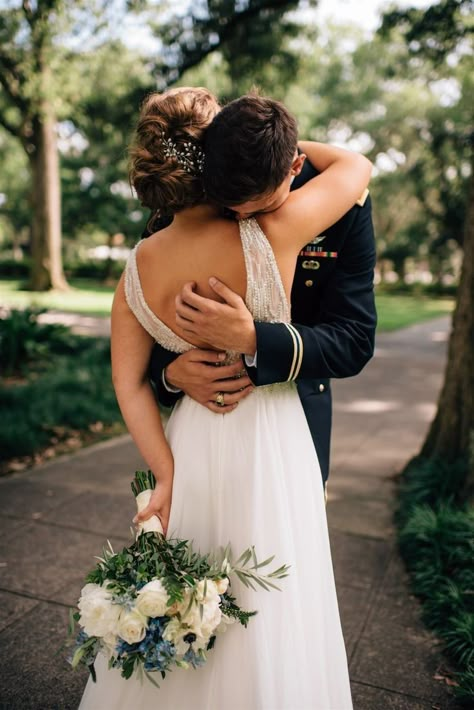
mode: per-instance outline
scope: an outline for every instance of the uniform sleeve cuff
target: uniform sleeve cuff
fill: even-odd
[[[162,371],[161,380],[162,378],[162,383],[165,389],[170,393],[174,394],[178,394],[182,392],[183,391],[178,388],[176,388],[170,385],[167,381],[165,375],[165,367]]]
[[[290,323],[256,322],[258,362],[256,378],[250,377],[258,386],[277,382],[294,381],[299,375],[303,358],[303,340],[297,329]]]
[[[245,363],[247,367],[257,367],[257,351],[254,356],[244,355],[244,357]]]

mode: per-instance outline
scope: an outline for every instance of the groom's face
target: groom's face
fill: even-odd
[[[295,176],[300,173],[306,156],[303,154],[298,154],[295,158],[288,174],[282,183],[272,192],[263,195],[238,205],[234,205],[229,208],[234,214],[238,220],[246,219],[257,214],[271,212],[277,210],[286,200],[289,194],[291,185]]]

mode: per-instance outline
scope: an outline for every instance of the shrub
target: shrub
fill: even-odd
[[[57,428],[78,430],[88,428],[90,424],[99,421],[106,425],[122,421],[111,382],[110,349],[107,340],[83,338],[80,342],[80,348],[74,352],[57,355],[50,359],[50,368],[24,384],[0,386],[0,409],[3,414],[0,420],[0,460],[5,461],[14,457],[32,455],[49,443]]]
[[[467,471],[466,462],[462,460],[452,463],[448,463],[442,460],[423,459],[417,456],[408,464],[401,479],[400,490],[401,505],[397,515],[401,523],[412,514],[412,508],[424,504],[432,506],[441,501],[446,503],[459,502],[460,491],[462,490]]]
[[[70,261],[64,263],[64,273],[68,279],[90,279],[96,282],[101,282],[108,278],[119,279],[124,269],[124,261],[120,260],[114,260],[110,262],[107,260],[91,260],[87,261]],[[24,280],[26,289],[30,275],[31,267],[31,259],[24,259],[20,262],[13,259],[0,259],[0,279],[10,280],[15,279]]]
[[[64,268],[68,278],[89,279],[96,281],[103,281],[108,278],[119,279],[124,269],[124,262],[119,260],[110,262],[106,260],[100,261],[89,261],[66,264]]]
[[[400,551],[410,572],[413,589],[423,602],[423,619],[442,641],[447,656],[459,671],[454,674],[457,682],[456,694],[461,701],[471,702],[474,698],[474,512],[460,499],[469,464],[464,459],[452,464],[439,460],[435,461],[417,458],[408,465],[404,473],[400,487],[400,506],[397,516]]]
[[[20,261],[12,259],[2,259],[0,262],[0,278],[11,279],[27,279],[30,272],[31,263],[29,259],[24,259]]]
[[[34,370],[38,368],[54,354],[71,352],[80,348],[80,338],[72,335],[67,327],[59,324],[40,324],[37,319],[46,309],[28,308],[23,310],[12,310],[7,314],[0,318],[0,371],[4,376],[23,375],[33,365]]]

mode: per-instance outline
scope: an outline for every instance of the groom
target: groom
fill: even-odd
[[[234,406],[256,386],[295,380],[312,435],[324,480],[328,478],[332,406],[329,378],[355,376],[373,355],[376,315],[373,290],[375,251],[370,199],[366,193],[346,215],[324,233],[316,236],[301,252],[297,262],[291,296],[292,324],[254,322],[242,299],[218,280],[212,287],[223,302],[219,303],[196,295],[191,284],[185,286],[177,302],[177,322],[190,333],[197,333],[215,349],[240,351],[245,357],[246,373],[243,377],[242,362],[219,369],[217,352],[196,349],[177,356],[156,345],[151,359],[150,375],[162,404],[172,406],[184,392],[214,411],[224,412]],[[206,134],[204,184],[208,198],[232,211],[237,219],[277,209],[289,194],[287,166],[282,174],[277,158],[294,137],[295,128],[287,118],[287,112],[275,111],[275,102],[252,94],[231,102],[215,117]],[[298,154],[291,165],[292,189],[296,189],[317,174],[314,168]]]

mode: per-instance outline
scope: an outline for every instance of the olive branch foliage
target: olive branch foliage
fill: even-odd
[[[234,562],[230,544],[214,553],[201,554],[193,549],[192,541],[180,539],[166,538],[162,534],[154,532],[142,532],[131,545],[116,553],[109,541],[97,565],[87,576],[86,582],[102,585],[106,584],[113,594],[122,598],[130,593],[131,585],[137,589],[154,579],[159,578],[168,593],[168,607],[183,601],[185,589],[191,589],[189,608],[194,604],[197,591],[197,585],[200,580],[205,579],[204,597],[206,594],[207,580],[217,581],[234,574],[245,587],[255,590],[260,587],[266,590],[279,589],[275,581],[288,576],[289,566],[283,565],[272,571],[263,574],[262,570],[270,565],[274,555],[260,562],[253,546],[244,551]],[[225,614],[234,618],[246,627],[250,617],[257,613],[240,610],[231,593],[227,592],[222,597],[222,608]],[[137,471],[131,485],[134,496],[148,489],[154,489],[155,480],[151,471]]]
[[[106,587],[112,598],[112,602],[127,607],[132,606],[140,589],[153,580],[159,579],[167,592],[167,605],[170,610],[170,616],[177,616],[186,628],[186,618],[195,603],[198,607],[202,621],[203,617],[208,582],[228,581],[233,574],[246,587],[255,590],[260,587],[266,590],[279,589],[275,582],[287,576],[290,567],[283,565],[272,571],[262,572],[272,563],[274,555],[260,562],[253,546],[247,549],[234,561],[230,544],[211,553],[203,554],[194,550],[192,541],[174,538],[167,539],[163,534],[155,531],[141,531],[130,545],[115,553],[109,540],[96,566],[86,577],[86,582]],[[146,675],[153,684],[158,685],[143,665],[143,651],[139,644],[128,644],[118,658],[112,657],[109,661],[109,667],[121,667],[122,677],[129,678],[135,670]],[[95,681],[94,661],[101,647],[101,638],[80,632],[76,642],[76,648],[72,655],[71,663],[74,668],[80,663],[88,666]],[[238,604],[229,585],[220,596],[220,606],[224,615],[246,627],[249,621],[257,612],[243,610]],[[165,649],[161,651],[163,665],[160,671],[163,678],[172,663],[186,668],[190,664],[196,667],[206,660],[204,651],[200,649],[188,658],[175,658],[174,654]],[[151,471],[137,471],[131,485],[135,497],[147,490],[155,488],[155,480]],[[69,631],[73,635],[75,624],[81,620],[80,612],[71,610]],[[210,637],[206,650],[213,648],[216,638],[215,634]],[[189,597],[189,602],[183,612],[182,602]],[[175,607],[181,603],[180,611]]]

